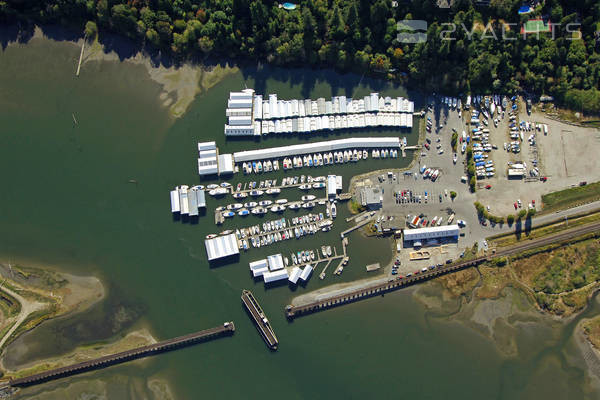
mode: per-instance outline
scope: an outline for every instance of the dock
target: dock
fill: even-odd
[[[235,324],[231,321],[216,327],[177,337],[167,340],[125,351],[59,368],[53,369],[21,378],[9,380],[10,387],[20,387],[29,386],[73,375],[114,365],[159,353],[172,350],[205,341],[225,335],[232,335],[235,330]]]
[[[80,73],[80,69],[82,62],[84,52],[84,48],[85,44],[86,36],[84,36],[81,50],[77,68],[76,75],[78,77]]]
[[[373,219],[373,217],[369,218],[368,218],[347,229],[342,232],[341,233],[340,235],[342,239],[346,237],[345,236],[353,231],[362,227],[366,225],[372,221]]]
[[[247,290],[243,290],[241,298],[243,304],[253,320],[258,330],[268,346],[272,350],[277,350],[278,346],[278,340],[267,318],[258,302],[252,293]]]

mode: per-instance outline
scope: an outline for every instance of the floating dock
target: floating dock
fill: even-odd
[[[243,290],[242,293],[241,300],[251,317],[254,321],[257,328],[267,345],[272,350],[277,350],[278,346],[278,340],[268,320],[258,302],[252,293],[247,290]]]

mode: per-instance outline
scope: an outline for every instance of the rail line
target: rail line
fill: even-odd
[[[485,256],[446,266],[408,277],[398,278],[390,278],[387,282],[374,284],[370,286],[320,300],[297,306],[289,305],[285,306],[285,314],[290,320],[300,316],[379,295],[431,279],[463,269],[475,266],[494,258],[510,255],[531,249],[566,240],[589,233],[600,231],[600,222],[595,222],[550,235],[535,239],[497,250],[495,254]]]

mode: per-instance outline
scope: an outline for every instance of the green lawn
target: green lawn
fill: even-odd
[[[581,204],[588,203],[593,201],[600,200],[600,182],[587,184],[586,186],[581,186],[547,194],[542,196],[543,212],[546,213],[552,212],[568,208]]]

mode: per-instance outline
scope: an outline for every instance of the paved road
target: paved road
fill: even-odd
[[[5,343],[19,326],[21,325],[30,314],[43,308],[45,304],[33,301],[30,301],[24,298],[17,293],[11,290],[6,287],[2,287],[1,290],[4,291],[14,298],[19,302],[21,306],[21,310],[14,323],[12,327],[8,330],[4,336],[0,341],[0,350],[4,345]]]

